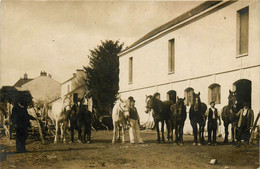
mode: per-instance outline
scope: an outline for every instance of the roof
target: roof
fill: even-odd
[[[28,82],[34,79],[28,79],[20,78],[14,85],[14,87],[23,87],[21,86]]]
[[[75,78],[77,77],[72,77],[70,78],[64,82],[60,84],[62,85],[70,81]]]
[[[158,27],[151,31],[141,38],[135,42],[133,44],[122,51],[121,51],[119,55],[124,52],[131,49],[132,48],[147,40],[160,33],[182,22],[196,15],[213,6],[214,6],[219,3],[223,1],[222,0],[219,0],[215,1],[206,1],[202,3],[194,8],[186,12],[174,19],[164,24],[159,27]]]

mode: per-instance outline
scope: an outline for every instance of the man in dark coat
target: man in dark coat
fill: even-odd
[[[215,145],[217,144],[216,141],[216,137],[217,127],[218,125],[217,120],[219,120],[219,125],[221,125],[220,115],[218,110],[215,107],[215,102],[214,101],[210,102],[210,104],[211,107],[207,110],[205,115],[208,117],[208,125],[207,123],[208,129],[208,145],[213,145],[211,144]],[[213,142],[212,144],[211,135],[213,131]]]
[[[239,118],[238,123],[238,133],[237,140],[238,142],[237,147],[240,147],[241,145],[242,136],[243,136],[246,148],[249,144],[250,132],[251,127],[252,128],[254,120],[254,114],[253,110],[250,109],[248,104],[246,103],[243,104],[243,109],[242,109],[236,114],[238,117]]]
[[[11,118],[12,124],[15,128],[16,132],[16,148],[17,152],[26,152],[26,140],[28,136],[28,128],[30,125],[30,120],[35,120],[35,118],[33,116],[29,115],[27,109],[27,105],[22,102],[23,101],[17,101],[19,102],[15,103],[13,108]]]

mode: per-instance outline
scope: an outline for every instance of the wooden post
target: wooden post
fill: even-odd
[[[252,129],[250,133],[250,143],[253,143],[253,140],[252,133],[255,129],[257,125],[257,123],[259,119],[260,115],[260,110],[259,112],[256,119]]]

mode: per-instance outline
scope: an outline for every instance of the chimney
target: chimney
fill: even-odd
[[[41,71],[40,76],[47,76],[47,73],[45,71]]]
[[[28,79],[28,76],[26,72],[24,75],[24,79]]]
[[[52,75],[50,74],[47,75],[49,76],[47,77],[52,78]]]

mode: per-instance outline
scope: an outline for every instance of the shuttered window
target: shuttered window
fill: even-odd
[[[192,104],[193,100],[193,95],[194,89],[192,88],[187,88],[185,91],[185,97],[188,99],[185,100],[185,104],[188,106]]]
[[[132,83],[133,81],[133,57],[130,57],[129,60],[129,83]]]
[[[209,105],[211,101],[213,101],[217,104],[220,104],[221,102],[221,88],[219,84],[211,84],[213,85],[209,86],[209,98],[208,100],[209,102],[208,101]]]
[[[248,54],[248,43],[249,25],[249,7],[247,7],[242,9],[237,12],[238,19],[238,29],[238,55]]]
[[[168,72],[170,73],[174,73],[175,69],[175,40],[173,39],[171,40],[169,40],[168,47],[169,51],[167,52],[169,53],[168,56]]]

